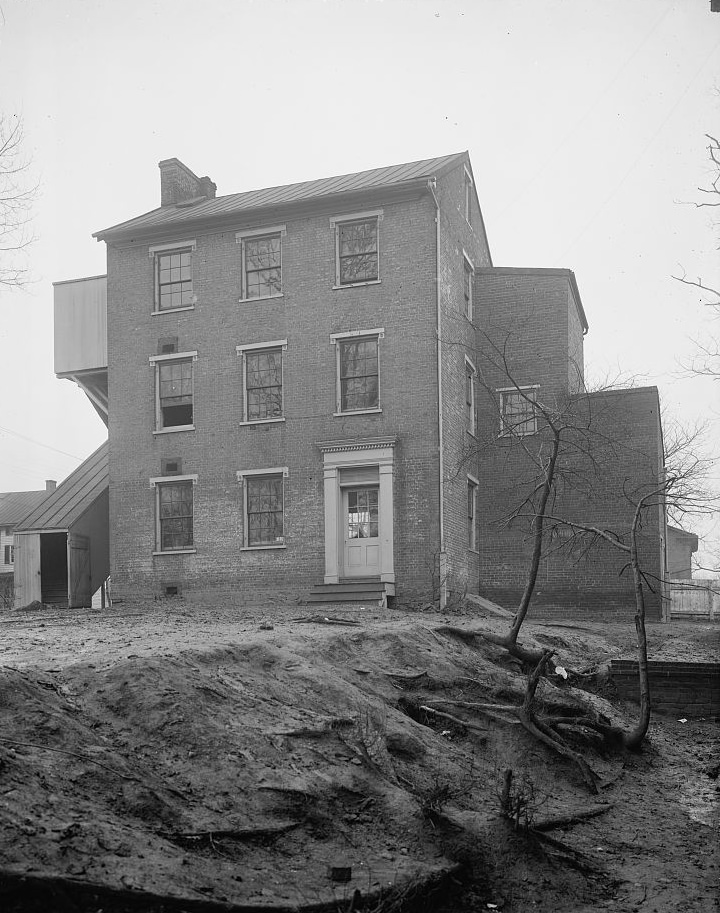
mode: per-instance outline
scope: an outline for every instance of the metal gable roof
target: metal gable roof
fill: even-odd
[[[207,218],[237,214],[262,208],[302,202],[343,193],[349,193],[393,186],[440,175],[460,163],[468,161],[467,152],[462,152],[449,155],[338,176],[262,189],[208,199],[199,198],[199,202],[191,205],[183,204],[161,207],[142,215],[95,233],[93,237],[99,240],[128,232],[183,224]]]
[[[0,527],[9,527],[14,526],[40,504],[51,493],[45,489],[38,491],[28,491],[0,493]]]
[[[18,524],[14,532],[52,530],[67,530],[87,509],[109,485],[108,454],[108,442],[105,442],[72,473],[39,505]]]

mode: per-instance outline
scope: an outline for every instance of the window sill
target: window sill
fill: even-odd
[[[382,413],[383,409],[379,407],[377,408],[367,409],[363,410],[359,410],[344,412],[334,412],[333,415],[335,417],[345,417],[357,415],[376,414]]]
[[[170,313],[175,313],[185,311],[194,310],[195,306],[193,305],[176,308],[171,308],[160,310],[154,310],[150,313],[153,316]]]
[[[381,279],[371,280],[361,282],[341,284],[336,284],[332,286],[332,290],[338,290],[348,288],[354,288],[381,284]]]
[[[242,297],[238,299],[238,303],[249,303],[257,301],[264,301],[271,300],[280,299],[284,297],[284,292],[279,294],[246,298]]]
[[[259,420],[252,420],[238,422],[241,427],[283,423],[286,421],[285,417],[277,417],[279,418],[274,418]]]
[[[248,546],[244,546],[239,549],[241,551],[255,551],[276,550],[280,550],[288,548],[284,543],[280,545],[266,545]]]
[[[194,424],[192,425],[178,426],[160,429],[153,431],[153,435],[159,435],[185,431],[195,430]]]
[[[158,551],[153,551],[152,553],[153,557],[173,555],[184,554],[194,554],[198,551],[194,548],[184,548],[186,549],[181,549]]]
[[[501,432],[497,435],[499,440],[512,440],[517,438],[521,438],[533,436],[538,434],[537,430],[527,432]]]

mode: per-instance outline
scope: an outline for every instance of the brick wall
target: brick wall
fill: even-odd
[[[538,384],[538,400],[554,409],[566,427],[559,465],[557,493],[553,511],[559,517],[627,534],[634,508],[626,493],[634,497],[656,483],[663,463],[657,389],[651,388],[573,396],[579,382],[582,351],[582,326],[567,271],[487,271],[479,273],[475,284],[482,303],[478,350],[484,385],[479,394],[480,540],[480,593],[512,608],[520,601],[531,559],[534,527],[528,514],[507,524],[507,518],[531,492],[539,477],[538,470],[550,453],[550,435],[539,427],[538,433],[520,438],[500,435],[498,387]],[[547,537],[530,613],[625,617],[634,610],[633,587],[626,554],[588,536],[575,536],[565,527]],[[651,581],[664,577],[662,510],[646,511],[639,541],[643,568]],[[660,617],[663,608],[659,592],[646,589],[647,616]]]
[[[435,305],[435,209],[429,195],[385,205],[380,228],[380,284],[335,290],[334,230],[328,218],[344,214],[343,210],[305,216],[272,214],[269,225],[283,224],[283,298],[240,302],[241,262],[235,231],[250,227],[240,221],[229,230],[191,235],[197,245],[193,256],[195,305],[192,310],[153,315],[153,267],[146,242],[108,248],[108,304],[112,569],[114,594],[125,597],[163,591],[166,585],[180,585],[185,596],[197,589],[240,592],[249,596],[268,587],[291,598],[324,578],[323,471],[318,441],[395,435],[395,564],[399,593],[430,590],[438,527],[437,468]],[[336,356],[330,333],[385,327],[380,344],[381,414],[336,417]],[[235,346],[287,338],[284,367],[285,423],[240,427],[242,391],[241,364]],[[178,336],[178,351],[195,351],[194,430],[155,435],[154,372],[147,359],[156,353],[159,338]],[[288,466],[285,488],[285,550],[243,551],[243,502],[236,471]],[[155,556],[155,493],[148,480],[161,474],[161,459],[181,457],[183,473],[199,475],[194,490],[194,554]],[[167,236],[162,243],[183,239]]]
[[[464,290],[464,253],[477,271],[490,265],[490,254],[475,191],[471,195],[470,221],[465,218],[465,170],[461,165],[438,181],[437,194],[441,209],[440,240],[440,279],[443,405],[444,485],[444,520],[448,594],[451,598],[464,592],[478,593],[479,555],[468,548],[468,474],[478,478],[478,458],[476,440],[468,431],[466,408],[466,356],[477,368],[476,325],[479,314],[478,301],[474,302],[472,321],[468,320]]]
[[[648,661],[648,673],[652,710],[680,718],[699,718],[720,719],[720,663],[668,662]],[[638,661],[628,660],[613,660],[611,666],[612,679],[622,698],[639,703]]]

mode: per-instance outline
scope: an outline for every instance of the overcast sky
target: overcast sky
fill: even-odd
[[[174,156],[217,183],[219,195],[469,150],[495,265],[573,268],[590,325],[586,353],[591,378],[621,372],[659,386],[667,412],[688,421],[709,419],[720,451],[719,383],[682,375],[680,364],[692,359],[693,341],[710,333],[710,315],[695,292],[670,278],[683,270],[719,287],[720,265],[708,211],[689,206],[709,177],[706,133],[720,134],[720,13],[712,14],[707,0],[232,0],[0,0],[0,113],[22,115],[32,178],[41,183],[33,220],[37,239],[27,255],[33,283],[21,292],[0,290],[0,491],[42,488],[46,478],[62,479],[106,438],[105,428],[78,387],[54,378],[52,350],[52,281],[105,273],[105,249],[90,234],[159,205],[159,160]]]

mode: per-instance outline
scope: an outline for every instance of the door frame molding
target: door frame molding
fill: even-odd
[[[339,482],[339,469],[377,466],[379,475],[379,517],[380,581],[395,584],[394,559],[394,456],[395,438],[377,438],[369,440],[332,441],[318,444],[323,456],[324,482],[325,553],[325,567],[324,584],[338,583],[343,562],[339,552],[340,532],[339,524],[342,507],[341,488]]]

